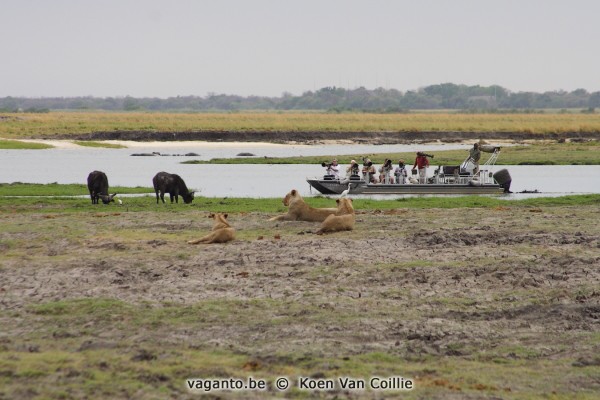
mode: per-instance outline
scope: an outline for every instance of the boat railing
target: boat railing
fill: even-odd
[[[473,168],[467,170],[469,171],[465,173],[461,165],[460,172],[458,166],[455,170],[455,173],[444,173],[443,166],[436,170],[432,179],[433,183],[440,184],[456,184],[460,185],[475,184],[494,184],[495,182],[492,172],[487,168],[480,169],[477,174],[472,174]]]
[[[498,158],[500,151],[500,147],[494,146],[494,150],[493,150],[491,155],[490,156],[483,165],[487,165],[491,166],[495,165],[496,162]]]
[[[500,147],[496,146],[484,145],[486,146],[481,146],[481,151],[491,153],[490,157],[481,165],[486,166],[494,166],[498,158],[500,151]],[[473,159],[469,156],[460,164],[460,169],[462,173],[472,173],[475,168],[475,164]]]

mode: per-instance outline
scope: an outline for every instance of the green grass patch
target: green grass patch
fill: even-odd
[[[67,196],[84,196],[89,194],[85,185],[75,184],[49,184],[45,185],[14,183],[12,184],[0,184],[0,212],[129,212],[144,211],[178,213],[187,213],[191,211],[201,211],[239,213],[247,212],[286,213],[288,209],[282,203],[281,198],[228,198],[196,197],[192,204],[175,203],[157,204],[153,193],[147,196],[122,197],[123,205],[116,204],[92,206],[87,197],[63,197]],[[576,207],[600,204],[600,194],[587,194],[556,197],[542,197],[507,201],[495,197],[477,196],[447,197],[408,197],[385,200],[361,199],[354,199],[354,207],[356,211],[387,210],[402,208],[417,209],[439,208],[443,209],[466,208],[491,208],[500,207],[507,208],[571,206]],[[305,198],[306,203],[314,207],[335,207],[335,197],[316,196]],[[138,194],[151,193],[153,189],[140,187],[113,187],[109,192],[121,194]],[[24,196],[16,200],[9,196]]]
[[[0,149],[47,149],[55,147],[48,144],[40,143],[26,142],[15,140],[0,140]]]
[[[407,269],[416,268],[433,267],[438,265],[432,261],[426,260],[410,260],[412,261],[396,262],[395,263],[379,264],[375,265],[384,269],[400,269],[404,270]]]
[[[436,303],[442,306],[446,309],[453,310],[470,310],[472,306],[474,306],[478,302],[470,298],[460,297],[434,297],[430,298],[431,303]]]
[[[85,184],[60,184],[56,183],[44,184],[38,184],[15,182],[13,183],[0,183],[0,196],[73,196],[90,194]],[[131,194],[154,193],[153,189],[148,187],[129,187],[115,186],[110,188],[110,193],[127,194]]]
[[[368,381],[374,377],[401,376],[414,382],[413,391],[355,392],[361,397],[375,398],[382,393],[391,398],[413,399],[430,398],[459,398],[547,399],[595,399],[597,395],[591,383],[598,368],[588,368],[587,377],[575,374],[567,363],[563,362],[500,358],[498,363],[483,362],[456,358],[440,360],[435,359],[409,360],[392,353],[374,352],[337,357],[304,353],[283,352],[256,357],[251,354],[241,354],[226,350],[177,348],[165,343],[155,343],[142,348],[123,348],[79,351],[55,350],[35,353],[9,352],[0,355],[0,373],[1,392],[8,398],[22,398],[24,394],[43,393],[43,398],[52,399],[97,397],[122,399],[129,398],[188,398],[207,393],[187,391],[186,379],[201,378],[205,379],[234,377],[243,379],[251,376],[267,380],[271,389],[276,377],[287,376],[293,382],[285,398],[314,398],[318,392],[298,390],[296,383],[299,376],[312,376],[316,374],[323,378],[352,377]],[[586,384],[574,391],[573,379]],[[276,397],[277,392],[272,389],[264,395]],[[243,398],[252,392],[241,392],[240,396],[228,397]],[[36,389],[23,390],[24,384]]]
[[[103,148],[117,149],[126,148],[126,146],[118,144],[107,143],[103,142],[89,141],[73,141],[73,143],[77,145],[86,147]]]
[[[207,328],[214,324],[229,326],[243,324],[251,328],[256,324],[267,324],[272,325],[298,323],[319,324],[325,320],[342,324],[350,323],[361,316],[353,311],[356,301],[352,299],[340,300],[340,306],[347,304],[349,307],[338,310],[332,315],[333,311],[322,307],[318,304],[301,304],[294,301],[282,299],[253,299],[249,300],[209,299],[190,305],[170,304],[156,305],[146,304],[132,305],[119,300],[104,298],[85,298],[52,302],[30,306],[28,312],[44,320],[46,326],[78,326],[89,321],[100,321],[118,326],[125,322],[132,328],[143,330],[164,329],[170,331],[183,327],[195,326]],[[305,309],[311,312],[300,315]]]
[[[585,143],[563,143],[541,144],[522,146],[507,146],[502,148],[497,164],[504,165],[600,165],[600,142],[594,141]],[[415,160],[415,152],[398,152],[391,153],[355,154],[294,157],[252,157],[218,158],[208,160],[191,160],[182,162],[182,164],[320,164],[336,158],[341,165],[349,165],[351,160],[355,160],[361,164],[363,157],[368,157],[376,164],[381,164],[387,159],[392,159],[395,165],[402,158],[410,168]],[[430,159],[431,165],[460,165],[468,155],[468,150],[444,150],[433,152],[434,158]],[[483,152],[481,163],[485,162],[490,155]]]
[[[83,315],[92,317],[96,319],[101,319],[114,314],[122,314],[131,307],[119,300],[107,299],[77,299],[73,300],[52,302],[31,306],[30,310],[33,314],[58,317],[63,316],[69,318],[77,317],[79,315]]]

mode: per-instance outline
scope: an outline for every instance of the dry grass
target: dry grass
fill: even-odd
[[[52,137],[56,135],[73,134],[107,131],[149,131],[172,132],[201,131],[267,131],[308,132],[312,131],[335,132],[410,131],[414,132],[429,131],[463,131],[492,132],[547,133],[564,132],[600,132],[600,114],[457,114],[445,113],[385,114],[271,113],[153,113],[65,112],[54,112],[46,114],[6,114],[6,118],[0,122],[0,138]]]

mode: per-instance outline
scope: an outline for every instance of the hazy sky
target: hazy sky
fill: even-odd
[[[395,88],[403,91],[445,82],[479,85],[498,84],[515,92],[586,89],[590,91],[600,91],[600,0],[274,0],[0,0],[0,96],[48,97],[53,96],[99,96],[167,97],[181,95],[205,96],[209,92],[230,94],[280,96],[284,91],[296,94],[326,86]]]

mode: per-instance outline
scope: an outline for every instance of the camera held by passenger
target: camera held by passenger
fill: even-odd
[[[432,155],[422,152],[418,152],[418,154],[416,155],[428,157],[430,158],[434,158],[434,155]]]

